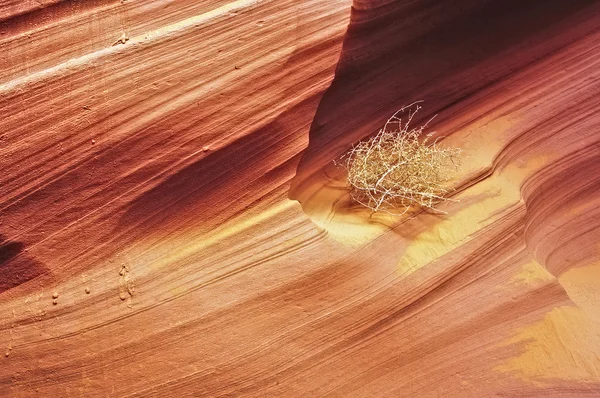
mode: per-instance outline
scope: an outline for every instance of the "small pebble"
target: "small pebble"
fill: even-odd
[[[88,287],[85,288],[85,293],[88,294],[90,294],[90,288]]]
[[[203,152],[207,152],[209,149],[209,147],[208,146],[204,146],[202,149]]]
[[[53,305],[57,305],[58,304],[58,300],[57,299],[53,299]]]
[[[93,138],[91,142],[93,144],[93,146],[96,142]]]
[[[59,296],[58,292],[54,292],[52,296],[54,299],[57,299]]]

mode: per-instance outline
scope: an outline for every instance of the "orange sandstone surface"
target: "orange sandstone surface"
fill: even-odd
[[[391,397],[600,396],[600,3],[592,0],[538,0],[514,2],[495,0],[166,0],[0,0],[0,396],[30,397],[107,396]],[[440,205],[447,215],[416,211],[401,217],[370,214],[349,201],[342,171],[331,162],[355,143],[372,135],[397,108],[422,98],[426,103],[417,123],[438,114],[431,126],[444,145],[463,148],[462,168],[453,175],[454,200]]]

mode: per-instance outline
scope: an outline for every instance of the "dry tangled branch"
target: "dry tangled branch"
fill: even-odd
[[[458,156],[462,150],[455,148],[441,148],[438,144],[438,139],[429,142],[433,132],[421,138],[422,133],[433,118],[418,128],[411,128],[410,123],[421,107],[419,101],[402,108],[395,113],[375,136],[354,146],[342,157],[344,166],[347,171],[351,197],[357,202],[369,208],[373,212],[382,211],[396,215],[405,214],[413,205],[441,212],[434,206],[445,199],[450,190],[443,185],[449,180],[450,170],[457,167]]]

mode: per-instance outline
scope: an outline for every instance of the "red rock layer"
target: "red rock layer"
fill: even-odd
[[[0,395],[15,396],[448,396],[592,396],[600,394],[600,320],[593,310],[600,299],[600,286],[594,284],[600,253],[599,179],[600,5],[593,1],[371,1],[255,1],[130,1],[0,2],[0,93],[0,346],[5,348],[0,374]],[[454,180],[457,201],[445,204],[446,216],[421,213],[410,219],[372,218],[348,202],[341,172],[330,163],[353,143],[372,134],[394,110],[417,99],[427,100],[423,119],[439,113],[433,125],[447,144],[464,148],[463,166]]]

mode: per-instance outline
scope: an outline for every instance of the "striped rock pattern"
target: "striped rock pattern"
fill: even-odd
[[[508,2],[497,0],[88,0],[0,0],[0,396],[118,396],[298,396],[421,397],[452,396],[600,396],[600,4],[594,0]],[[398,107],[423,98],[422,121],[438,114],[431,126],[443,144],[464,149],[461,167],[451,182],[455,190],[442,215],[416,211],[401,218],[368,213],[349,201],[342,171],[331,162],[356,142],[372,135]]]

